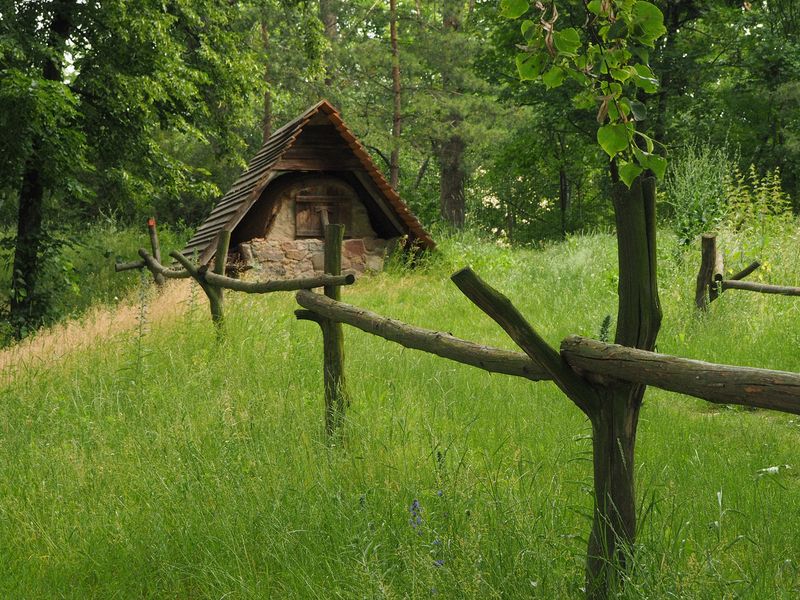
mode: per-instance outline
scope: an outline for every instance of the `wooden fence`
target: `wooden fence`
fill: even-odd
[[[736,289],[771,294],[794,296],[800,296],[800,287],[782,286],[752,282],[741,281],[761,266],[760,261],[754,261],[745,268],[726,279],[723,256],[716,244],[716,236],[712,234],[704,234],[701,239],[701,264],[696,283],[695,303],[698,309],[707,310],[709,303],[717,299],[724,290]]]
[[[595,514],[587,556],[587,597],[606,599],[611,591],[610,574],[625,569],[624,550],[634,537],[635,513],[621,505],[633,505],[633,447],[636,423],[627,416],[638,416],[638,403],[616,417],[609,409],[626,400],[627,390],[653,386],[720,404],[734,404],[800,414],[800,373],[717,364],[656,353],[626,345],[611,344],[579,336],[567,336],[556,350],[541,337],[509,299],[482,280],[468,267],[450,277],[465,296],[495,321],[524,352],[512,352],[461,339],[446,333],[420,328],[341,301],[341,286],[354,283],[353,276],[341,276],[342,225],[325,226],[325,273],[318,277],[284,281],[246,282],[224,276],[230,234],[219,235],[214,271],[196,266],[179,252],[170,253],[184,268],[172,270],[161,265],[154,221],[150,227],[152,254],[139,249],[140,261],[118,265],[116,269],[149,268],[156,282],[171,278],[194,278],[210,299],[212,318],[221,333],[224,289],[255,294],[296,289],[296,299],[302,309],[294,312],[298,319],[318,322],[323,336],[325,418],[325,431],[331,435],[342,426],[349,397],[346,389],[343,323],[396,343],[488,371],[537,381],[552,380],[592,421],[595,488]],[[760,266],[755,262],[726,281],[714,236],[703,236],[703,264],[698,279],[696,305],[702,309],[724,289],[748,289],[770,293],[783,293],[778,286],[744,285],[740,280]],[[654,269],[655,245],[646,235],[640,253],[620,251],[620,280],[636,267],[628,259],[635,260],[640,268]],[[620,313],[642,309],[620,293]],[[641,303],[651,296],[658,309],[657,297],[638,287],[635,295]],[[325,295],[310,291],[324,285]]]
[[[335,301],[341,298],[341,286],[354,284],[355,278],[353,274],[341,275],[341,254],[344,231],[344,225],[325,223],[324,262],[324,273],[319,276],[295,279],[250,282],[226,276],[225,272],[231,232],[222,230],[218,236],[214,267],[211,271],[207,265],[198,266],[178,251],[173,251],[169,254],[184,268],[174,269],[165,267],[160,261],[160,248],[154,218],[148,221],[152,254],[141,248],[138,252],[140,260],[114,265],[117,272],[135,269],[147,268],[152,274],[157,285],[162,286],[166,279],[178,279],[193,278],[205,293],[209,301],[212,320],[220,337],[224,334],[224,290],[259,294],[284,291],[308,290],[323,287],[325,295]],[[309,313],[305,318],[316,321],[322,329],[323,339],[325,406],[325,426],[327,434],[332,434],[337,429],[347,404],[344,380],[344,357],[342,328],[340,324]]]

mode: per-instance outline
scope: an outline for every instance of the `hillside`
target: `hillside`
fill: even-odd
[[[164,297],[94,313],[94,317],[34,336],[26,345],[0,353],[0,487],[0,596],[11,598],[268,598],[482,598],[575,597],[581,585],[591,509],[591,441],[588,420],[552,385],[495,375],[404,348],[346,328],[346,367],[352,401],[342,445],[329,448],[322,429],[321,337],[316,324],[295,321],[292,294],[227,295],[227,340],[218,345],[200,292],[185,284],[171,287]],[[799,422],[779,413],[728,409],[651,388],[643,405],[637,449],[640,534],[636,568],[625,598],[796,598],[800,589],[800,487]],[[534,251],[504,248],[466,238],[443,240],[440,253],[413,273],[395,268],[344,289],[343,300],[405,321],[513,350],[513,344],[447,280],[450,273],[467,263],[510,298],[553,345],[570,332],[597,337],[604,317],[616,313],[616,250],[613,236],[597,232]],[[701,317],[692,308],[699,250],[680,248],[665,234],[660,247],[660,286],[665,318],[657,349],[685,357],[800,372],[800,300],[728,291]],[[773,283],[800,285],[797,226],[759,246],[744,247],[730,234],[720,240],[732,269],[757,257],[766,261],[758,276]]]

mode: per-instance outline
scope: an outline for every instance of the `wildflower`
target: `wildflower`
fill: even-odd
[[[419,535],[421,535],[421,530],[420,532],[418,528],[422,525],[421,509],[420,502],[416,499],[414,499],[409,509],[411,516],[409,520],[409,524],[416,530]]]

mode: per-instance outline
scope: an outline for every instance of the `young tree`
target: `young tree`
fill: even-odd
[[[567,81],[576,82],[575,103],[597,112],[597,142],[610,159],[609,172],[614,184],[612,196],[616,222],[619,268],[619,300],[615,343],[646,350],[653,350],[662,319],[657,284],[655,225],[655,183],[646,171],[663,177],[667,161],[654,153],[654,140],[637,130],[637,123],[647,117],[636,94],[657,91],[657,82],[648,64],[650,50],[665,31],[661,10],[645,0],[595,0],[557,4],[536,1],[534,17],[520,23],[525,43],[516,61],[521,79],[540,81],[549,89],[560,87]],[[634,488],[634,452],[639,413],[645,386],[615,381],[592,381],[559,366],[560,359],[543,344],[532,344],[531,350],[544,364],[552,364],[551,375],[562,390],[591,420],[593,441],[595,504],[587,556],[587,597],[605,598],[622,583],[621,575],[630,561],[636,534],[636,508]],[[530,11],[529,0],[502,0],[500,4],[506,17],[518,19]]]

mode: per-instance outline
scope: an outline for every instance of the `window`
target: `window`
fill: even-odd
[[[296,237],[323,237],[324,233],[322,212],[326,212],[329,223],[344,224],[346,232],[350,229],[351,221],[352,204],[355,194],[353,190],[343,182],[329,180],[320,182],[306,183],[295,192],[296,222]]]

